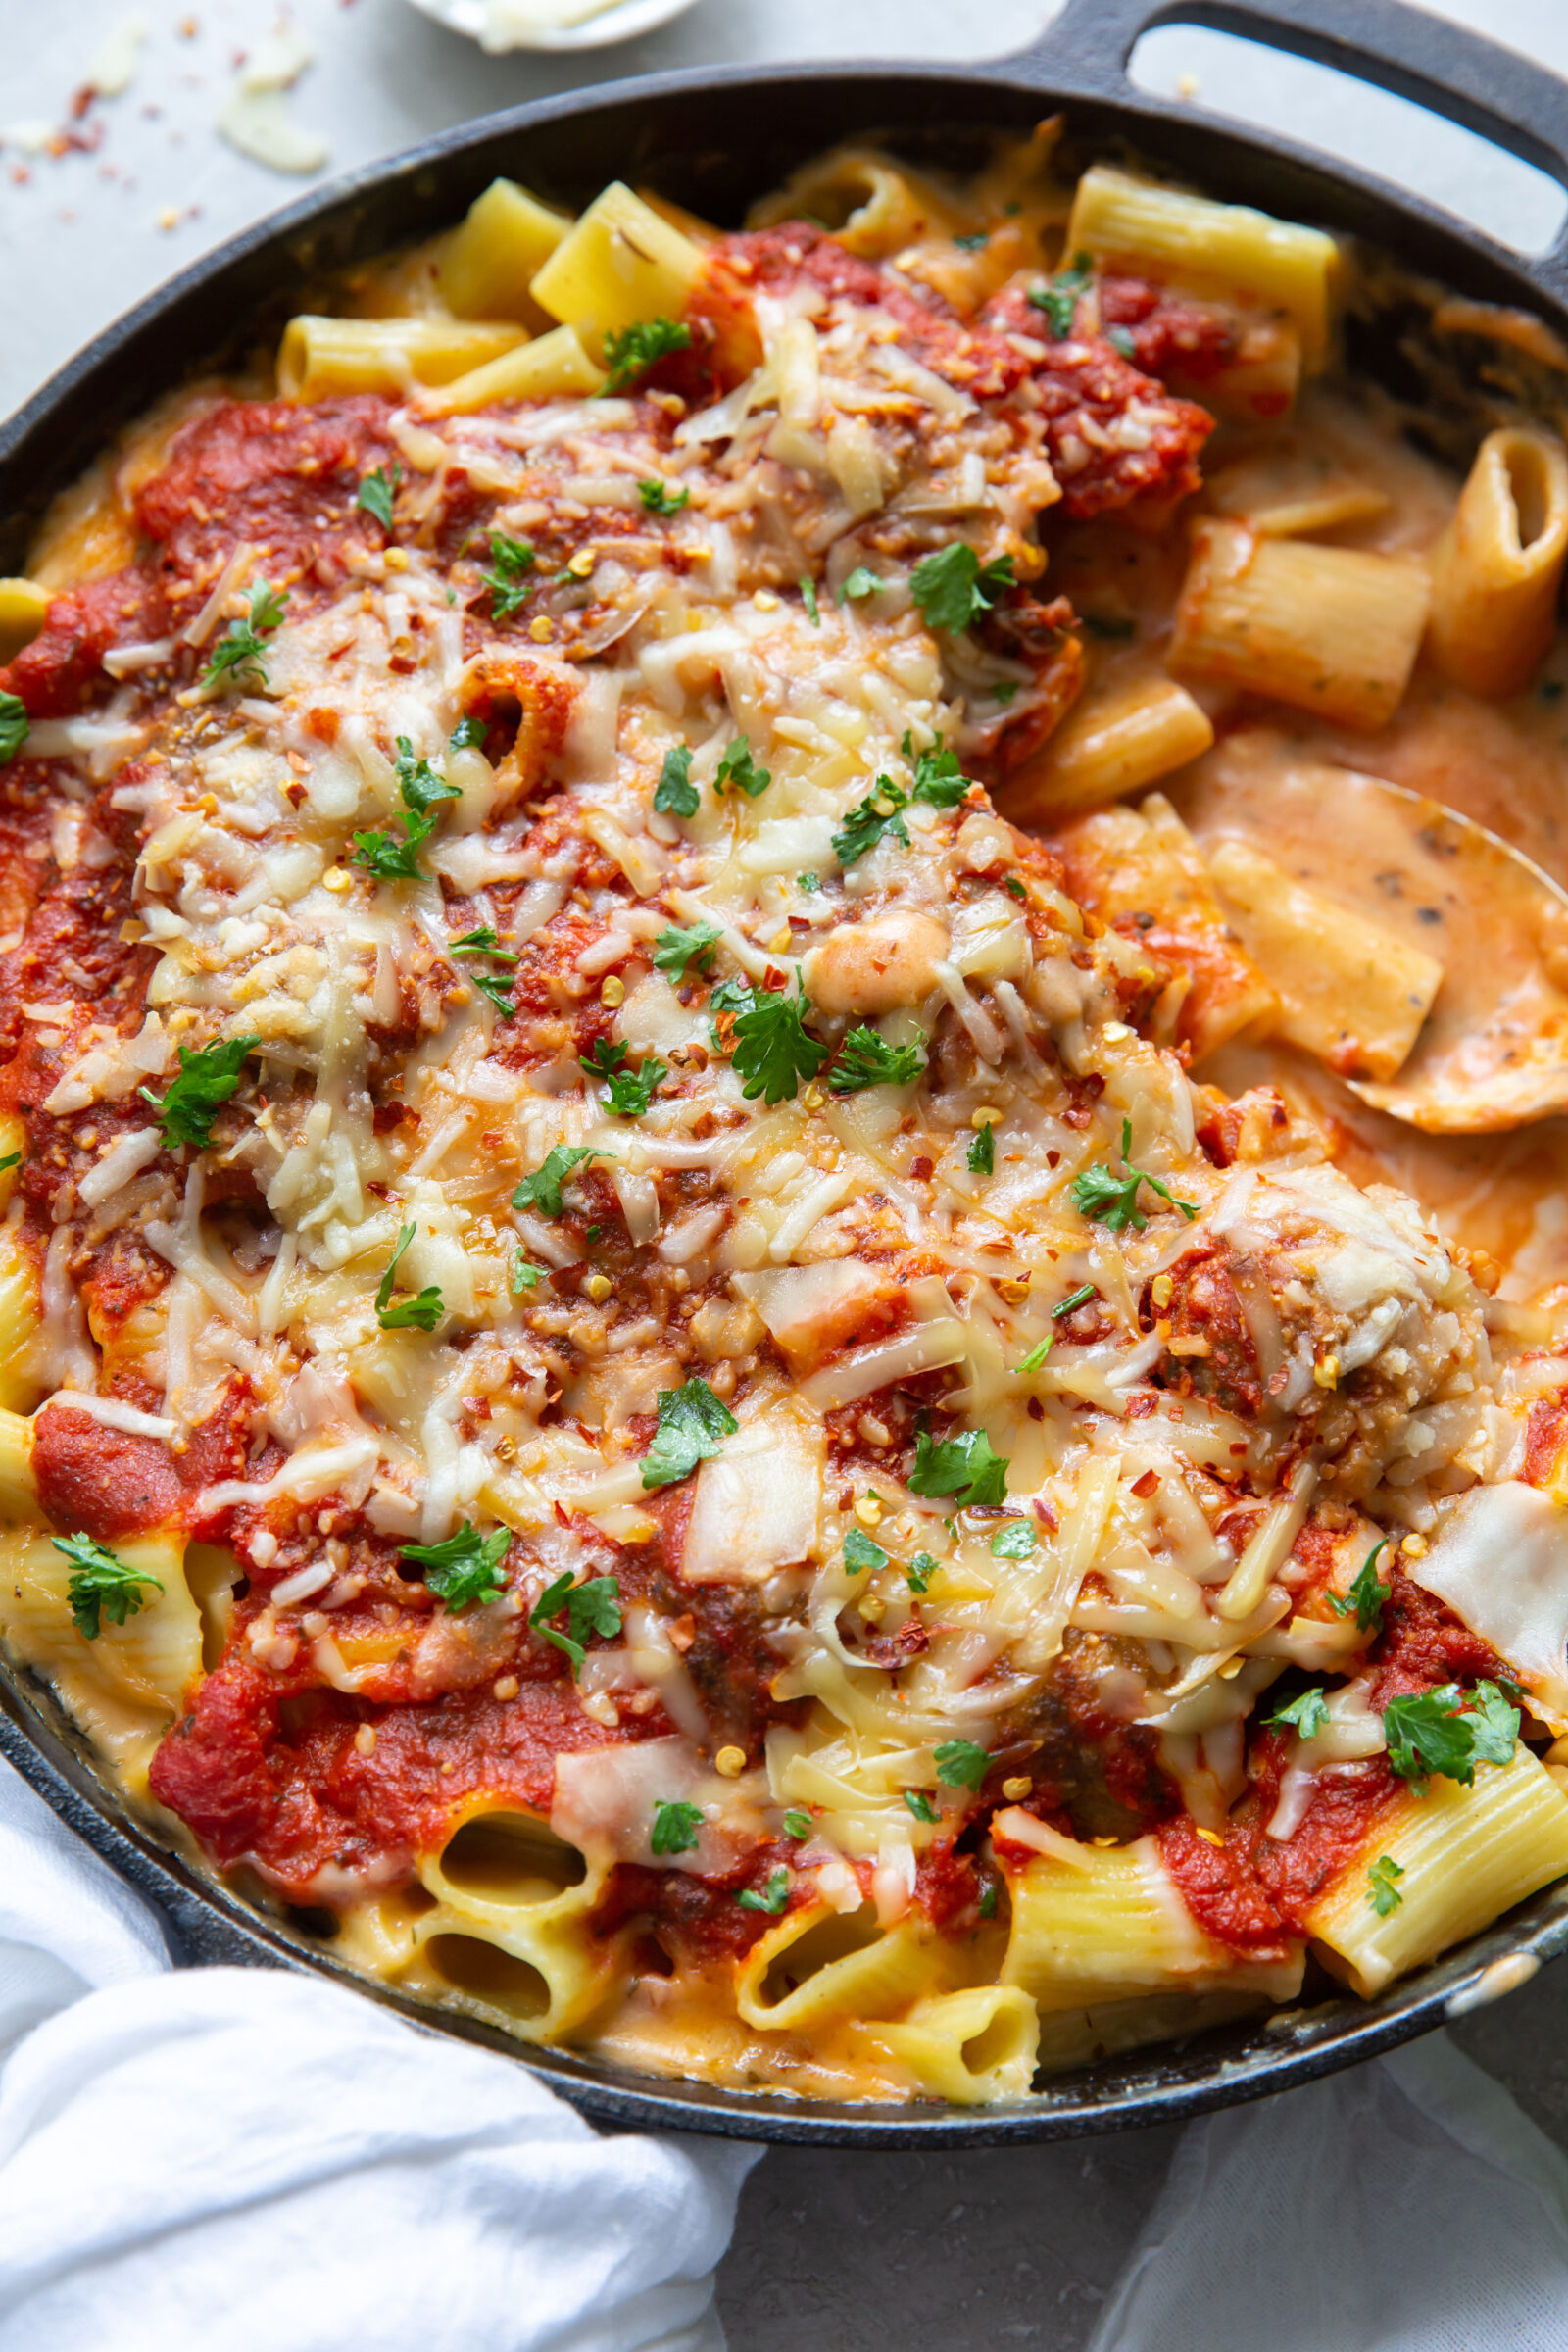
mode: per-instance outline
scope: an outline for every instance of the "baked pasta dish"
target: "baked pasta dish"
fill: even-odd
[[[573,220],[503,178],[454,230],[335,285],[264,366],[179,390],[60,504],[0,606],[1,1416],[0,1628],[157,1834],[344,1964],[440,2009],[633,2069],[826,2098],[1008,2101],[1050,2071],[1348,1985],[1368,1997],[1568,1871],[1568,1254],[1560,1210],[1568,948],[1551,886],[1474,818],[1558,865],[1565,662],[1554,608],[1568,535],[1568,462],[1544,405],[1502,413],[1453,466],[1342,359],[1357,261],[1328,236],[1102,165],[1063,178],[1050,126],[960,186],[861,149],[829,156],[726,233],[617,182]],[[1436,331],[1491,342],[1564,393],[1568,359],[1535,320],[1453,302]]]

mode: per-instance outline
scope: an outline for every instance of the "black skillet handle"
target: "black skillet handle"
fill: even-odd
[[[1568,188],[1568,81],[1457,24],[1396,0],[1068,0],[1032,47],[1010,62],[1025,77],[1070,96],[1151,106],[1129,83],[1126,65],[1144,33],[1163,24],[1195,24],[1227,32],[1324,64],[1446,116],[1533,165]],[[1567,220],[1549,253],[1520,258],[1518,266],[1549,295],[1568,300],[1568,225]],[[1154,112],[1176,112],[1176,102],[1153,102]],[[1179,112],[1189,121],[1193,109],[1183,101]]]

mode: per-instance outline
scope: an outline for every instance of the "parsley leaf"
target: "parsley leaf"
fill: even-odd
[[[940,1815],[930,1796],[922,1789],[906,1788],[903,1791],[904,1801],[910,1814],[917,1820],[923,1823],[933,1825],[939,1823]]]
[[[1380,1555],[1388,1546],[1391,1539],[1384,1536],[1373,1548],[1346,1594],[1328,1593],[1329,1604],[1337,1616],[1344,1618],[1354,1612],[1358,1631],[1374,1632],[1380,1627],[1383,1608],[1391,1593],[1393,1583],[1385,1584],[1376,1575],[1376,1563]]]
[[[683,1480],[702,1461],[719,1453],[724,1439],[734,1435],[740,1425],[703,1378],[693,1376],[677,1391],[659,1393],[658,1423],[654,1441],[641,1465],[641,1480],[645,1491],[661,1488]]]
[[[687,1801],[657,1801],[650,1841],[651,1851],[656,1855],[678,1854],[698,1848],[705,1817],[700,1807]]]
[[[732,1011],[734,1042],[731,1059],[743,1082],[743,1096],[750,1101],[760,1095],[769,1106],[797,1095],[801,1080],[812,1078],[826,1057],[827,1049],[808,1033],[804,1018],[810,1004],[798,978],[796,997],[784,992],[755,992],[741,989],[719,1009]]]
[[[1314,1687],[1300,1693],[1293,1700],[1282,1704],[1262,1719],[1267,1724],[1281,1729],[1294,1728],[1304,1740],[1315,1738],[1328,1726],[1329,1717],[1325,1694],[1322,1689]]]
[[[820,626],[820,614],[816,587],[810,575],[802,575],[798,582],[802,595],[803,603],[808,618],[813,626]]]
[[[831,836],[832,847],[842,865],[848,867],[889,834],[906,848],[910,839],[901,811],[908,805],[908,797],[885,775],[879,775],[872,793],[848,812],[841,828]]]
[[[814,1824],[810,1815],[803,1809],[793,1808],[783,1814],[783,1828],[787,1836],[798,1840],[804,1840],[813,1834]]]
[[[553,1581],[541,1594],[528,1620],[532,1628],[569,1658],[574,1678],[580,1671],[586,1656],[585,1642],[590,1631],[610,1639],[622,1629],[618,1583],[613,1576],[602,1576],[574,1586],[569,1569]],[[564,1633],[553,1629],[546,1621],[565,1613],[568,1630]]]
[[[1136,343],[1132,334],[1125,326],[1113,325],[1104,330],[1104,338],[1119,355],[1130,361],[1136,358]]]
[[[816,872],[803,871],[796,876],[796,887],[806,894],[814,896],[820,889],[820,877]]]
[[[20,1151],[0,1156],[0,1173],[20,1166],[22,1159],[22,1154]]]
[[[998,1902],[999,1888],[996,1879],[988,1879],[983,1887],[978,1906],[979,1917],[989,1920],[995,1917]]]
[[[914,768],[910,799],[943,809],[960,805],[972,787],[972,780],[962,772],[956,754],[946,745],[914,754],[911,733],[906,730],[901,748]]]
[[[1014,584],[1013,558],[1004,555],[982,565],[973,547],[958,539],[921,560],[910,575],[911,590],[927,626],[955,635],[969,629],[982,613],[992,608],[1003,590]]]
[[[355,508],[369,514],[390,533],[393,527],[394,497],[402,476],[401,465],[395,460],[390,468],[377,467],[361,479],[355,501]]]
[[[636,486],[644,511],[652,514],[668,516],[678,513],[688,505],[690,494],[687,488],[672,488],[659,478],[638,479]]]
[[[691,328],[683,322],[662,316],[605,335],[605,355],[610,370],[603,390],[607,396],[624,391],[650,371],[663,357],[691,346]]]
[[[895,1047],[870,1027],[862,1025],[848,1031],[828,1080],[831,1091],[841,1096],[883,1084],[906,1086],[917,1080],[927,1064],[923,1041]]]
[[[888,1565],[890,1554],[859,1527],[852,1527],[846,1534],[843,1549],[844,1563],[847,1571],[853,1574],[867,1570],[875,1573]]]
[[[766,790],[771,780],[770,771],[754,765],[749,739],[744,733],[731,740],[718,764],[715,779],[715,793],[721,795],[727,786],[755,799]]]
[[[1059,1301],[1051,1310],[1053,1320],[1058,1320],[1066,1317],[1099,1296],[1096,1284],[1085,1282]]]
[[[932,1554],[923,1550],[916,1553],[909,1562],[906,1571],[906,1583],[911,1592],[922,1595],[928,1591],[931,1576],[937,1572],[939,1564]]]
[[[484,956],[494,962],[514,967],[519,961],[518,954],[501,949],[494,927],[486,924],[449,943],[448,954],[454,957]],[[475,984],[504,1016],[510,1017],[515,1010],[512,990],[514,984],[511,977],[503,974],[474,971],[471,975]]]
[[[865,565],[858,565],[849,573],[838,592],[838,602],[841,607],[848,601],[860,601],[878,593],[888,584]]]
[[[967,1154],[967,1166],[970,1172],[989,1176],[995,1172],[995,1142],[993,1124],[988,1121],[975,1133]]]
[[[1123,1173],[1119,1176],[1105,1163],[1094,1163],[1075,1177],[1070,1188],[1073,1203],[1083,1217],[1102,1222],[1110,1232],[1120,1232],[1130,1225],[1141,1231],[1149,1221],[1137,1206],[1139,1186],[1145,1184],[1191,1221],[1200,1214],[1199,1204],[1178,1199],[1163,1181],[1132,1165],[1127,1156],[1131,1140],[1131,1118],[1124,1118],[1122,1128]]]
[[[400,841],[387,832],[358,832],[353,835],[354,848],[351,861],[369,873],[377,880],[392,881],[421,880],[425,871],[418,861],[417,851],[435,828],[435,820],[431,817],[410,813],[403,817],[404,839]]]
[[[956,235],[953,240],[956,247],[961,251],[976,252],[984,249],[989,241],[989,232],[982,231],[973,233]]]
[[[564,1213],[563,1181],[583,1162],[612,1156],[589,1147],[559,1146],[552,1149],[539,1168],[522,1179],[513,1195],[513,1206],[520,1210],[533,1209],[548,1219],[557,1219]]]
[[[1016,1559],[1030,1557],[1039,1546],[1035,1530],[1027,1520],[1020,1518],[1009,1521],[993,1533],[989,1547],[993,1555],[1000,1558]]]
[[[531,544],[493,530],[490,534],[490,551],[493,569],[481,575],[484,584],[490,591],[492,619],[498,620],[512,616],[524,605],[536,584],[528,575],[536,568],[537,559]]]
[[[30,722],[25,707],[21,698],[9,692],[0,693],[0,764],[6,763],[19,754],[30,731]]]
[[[425,1568],[424,1586],[439,1597],[446,1612],[454,1612],[473,1602],[487,1603],[500,1597],[506,1589],[502,1568],[511,1541],[511,1531],[504,1526],[485,1536],[465,1520],[454,1535],[434,1545],[408,1544],[401,1547],[401,1558]]]
[[[934,1758],[940,1778],[945,1785],[978,1790],[984,1780],[991,1761],[990,1753],[975,1742],[962,1739],[956,1739],[935,1747]]]
[[[416,1297],[406,1298],[392,1305],[392,1288],[396,1266],[416,1235],[416,1227],[412,1221],[401,1228],[398,1242],[375,1295],[375,1305],[378,1323],[382,1330],[416,1328],[427,1333],[434,1331],[445,1313],[443,1297],[438,1287],[427,1287]]]
[[[653,807],[658,811],[687,818],[696,813],[700,804],[699,789],[689,780],[693,755],[690,746],[683,743],[672,747],[665,754],[660,778],[654,794]]]
[[[1402,1903],[1402,1893],[1395,1883],[1404,1875],[1404,1868],[1385,1853],[1370,1866],[1367,1874],[1369,1889],[1367,1899],[1379,1918],[1389,1918]]]
[[[783,1865],[776,1867],[770,1872],[761,1891],[750,1888],[742,1890],[736,1897],[737,1903],[742,1907],[776,1916],[783,1912],[788,1901],[790,1888],[789,1873]]]
[[[626,1046],[601,1038],[591,1054],[580,1058],[580,1068],[606,1085],[611,1109],[619,1116],[640,1117],[648,1111],[654,1092],[669,1073],[669,1065],[649,1055],[635,1071],[627,1067]]]
[[[1019,1374],[1032,1372],[1041,1368],[1051,1351],[1055,1335],[1048,1332],[1045,1337],[1036,1343],[1021,1360],[1016,1368]]]
[[[1092,265],[1087,253],[1076,256],[1072,267],[1057,272],[1049,282],[1030,289],[1027,300],[1047,315],[1054,339],[1064,341],[1072,332],[1078,300],[1091,284]]]
[[[247,620],[231,620],[225,632],[215,642],[211,659],[199,681],[202,686],[212,685],[223,688],[239,684],[247,672],[262,684],[268,683],[265,662],[266,639],[276,631],[289,600],[287,594],[274,591],[266,581],[258,581],[251,593]]]
[[[425,758],[416,758],[411,739],[400,735],[395,740],[395,766],[402,798],[407,808],[418,816],[426,816],[432,807],[444,801],[462,799],[460,788],[435,774]]]
[[[652,961],[656,968],[678,980],[685,977],[689,968],[694,965],[699,972],[706,972],[711,965],[715,946],[721,935],[719,928],[705,922],[687,928],[669,927],[659,933],[654,943]]]
[[[1432,1775],[1449,1778],[1465,1786],[1472,1785],[1476,1761],[1507,1763],[1513,1755],[1519,1725],[1519,1710],[1509,1704],[1495,1684],[1483,1681],[1472,1695],[1479,1704],[1466,1709],[1457,1686],[1449,1683],[1424,1692],[1400,1694],[1391,1699],[1382,1713],[1392,1769],[1422,1792]]]
[[[511,1295],[514,1298],[520,1297],[536,1288],[544,1275],[544,1269],[526,1260],[519,1250],[515,1255],[509,1275],[509,1287]]]
[[[166,1590],[161,1581],[121,1561],[116,1554],[83,1533],[63,1539],[51,1538],[52,1544],[74,1564],[67,1590],[74,1622],[81,1637],[90,1641],[99,1638],[103,1613],[118,1627],[148,1604],[142,1591],[149,1587],[161,1592]]]
[[[180,1070],[161,1101],[145,1085],[136,1091],[158,1114],[166,1146],[189,1145],[199,1150],[207,1148],[218,1108],[236,1094],[245,1057],[262,1043],[258,1036],[223,1039],[199,1051],[179,1048]]]
[[[916,1460],[907,1482],[910,1492],[931,1498],[955,1494],[962,1504],[1001,1504],[1005,1498],[1006,1458],[996,1455],[984,1431],[970,1430],[938,1442],[923,1430],[917,1437]]]
[[[488,724],[466,713],[453,730],[449,740],[449,747],[453,750],[471,748],[482,749],[489,732]]]

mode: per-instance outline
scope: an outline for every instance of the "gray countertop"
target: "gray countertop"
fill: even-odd
[[[886,2352],[887,2347],[1032,2345],[1066,2352],[1086,2341],[1102,2300],[1157,2191],[1176,2133],[1167,2128],[1052,2148],[923,2155],[774,2150],[750,2179],[719,2292],[733,2352]],[[242,52],[274,19],[242,0],[73,0],[48,11],[32,0],[0,0],[0,271],[10,331],[0,343],[0,414],[17,404],[102,323],[186,261],[311,183],[280,178],[222,144],[213,126]],[[583,59],[487,58],[394,0],[294,0],[288,14],[319,53],[290,100],[295,117],[329,140],[328,173],[366,162],[467,117],[595,78],[703,62],[877,54],[964,59],[1021,48],[1050,11],[1042,0],[988,0],[983,14],[932,0],[707,0],[662,33]],[[1380,167],[1527,249],[1546,243],[1563,201],[1539,175],[1415,110],[1200,31],[1168,27],[1145,44],[1141,70],[1152,86],[1219,106]],[[1536,2121],[1568,2147],[1568,2034],[1560,2016],[1567,1977],[1556,1968],[1505,2003],[1463,2022],[1454,2038],[1512,2088]],[[1445,12],[1568,74],[1568,11],[1561,0],[1445,0]],[[37,149],[38,133],[64,123],[101,37],[135,13],[149,24],[139,74],[122,97],[91,109],[63,154]],[[1057,2244],[1051,2218],[1063,2186],[1086,2179],[1096,2186],[1093,2230]]]

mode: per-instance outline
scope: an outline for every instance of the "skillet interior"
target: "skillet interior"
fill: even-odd
[[[1555,256],[1537,269],[1380,184],[1132,92],[1120,68],[1141,28],[1176,18],[1278,36],[1282,45],[1341,62],[1329,25],[1340,18],[1379,34],[1406,66],[1369,65],[1369,77],[1415,94],[1454,96],[1461,63],[1472,94],[1452,109],[1483,129],[1546,118],[1545,133],[1517,129],[1507,142],[1567,177],[1551,111],[1522,103],[1521,62],[1383,0],[1272,0],[1273,15],[1226,0],[1074,0],[1041,45],[1012,65],[968,75],[885,68],[684,74],[521,109],[454,131],[246,231],[107,331],[0,431],[0,571],[18,571],[43,507],[177,376],[272,341],[283,320],[337,271],[454,220],[499,172],[520,177],[547,198],[577,208],[612,175],[642,182],[726,225],[805,159],[841,138],[879,129],[910,160],[961,172],[981,162],[991,137],[1066,107],[1070,163],[1108,153],[1140,155],[1223,196],[1346,231],[1398,257],[1398,268],[1376,267],[1348,329],[1352,362],[1419,409],[1422,433],[1460,462],[1493,417],[1499,386],[1481,371],[1487,353],[1446,342],[1441,369],[1426,331],[1430,303],[1412,270],[1478,298],[1527,305],[1565,328]],[[527,2049],[479,2024],[432,2012],[342,1969],[297,1924],[262,1920],[171,1856],[104,1791],[81,1742],[42,1685],[0,1667],[0,1751],[116,1867],[166,1909],[178,1957],[190,1963],[309,1966],[399,2009],[426,2031],[460,2034],[532,2065],[581,2110],[606,2123],[823,2144],[920,2146],[1063,2137],[1169,2120],[1288,2087],[1433,2029],[1451,2008],[1504,1991],[1568,1947],[1568,1886],[1544,1891],[1458,1950],[1369,2003],[1339,1997],[1261,2026],[1256,2021],[1052,2080],[1047,2089],[1014,2109],[864,2108],[653,2082],[553,2050]],[[1536,404],[1568,409],[1568,358],[1519,388]],[[1442,73],[1421,70],[1422,49],[1435,51]],[[1559,108],[1568,146],[1568,89]]]

